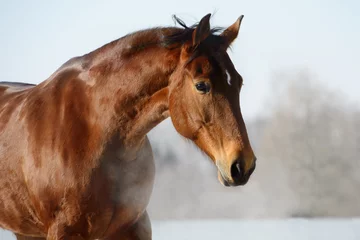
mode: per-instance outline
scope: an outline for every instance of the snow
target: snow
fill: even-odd
[[[280,240],[315,240],[324,239],[329,240],[333,239],[350,240],[360,239],[360,219],[345,219],[337,220],[333,219],[315,220],[298,219],[280,220],[235,220],[182,221],[153,222],[153,240],[163,240],[167,239],[178,240],[202,239],[211,240],[227,239],[256,240],[264,239],[269,240],[273,239]]]
[[[270,240],[274,239],[279,240],[318,240],[323,239],[330,240],[334,239],[349,240],[356,240],[360,239],[360,218],[352,219],[290,219],[268,220],[212,220],[156,221],[152,221],[153,231],[153,240],[197,240],[201,239],[212,240],[226,239],[257,240],[263,239]],[[12,240],[16,238],[9,232],[0,230],[0,240]]]

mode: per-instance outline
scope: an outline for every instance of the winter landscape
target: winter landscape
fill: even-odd
[[[168,118],[149,133],[156,162],[156,180],[148,211],[153,225],[153,240],[230,239],[255,240],[266,239],[289,240],[332,239],[351,240],[360,239],[360,73],[360,32],[359,3],[351,0],[334,2],[320,0],[315,2],[309,0],[296,2],[259,0],[250,2],[228,1],[207,1],[207,6],[189,1],[167,5],[163,0],[158,3],[164,8],[155,10],[146,2],[140,11],[134,2],[125,7],[114,1],[101,5],[93,2],[81,12],[81,4],[72,2],[35,4],[23,1],[19,3],[0,3],[0,28],[3,32],[0,41],[0,80],[39,83],[63,62],[76,54],[80,55],[128,32],[145,27],[167,24],[172,25],[171,14],[178,13],[191,23],[205,13],[217,10],[213,22],[219,26],[231,23],[240,13],[245,15],[239,39],[229,53],[237,69],[244,79],[244,86],[240,95],[240,103],[251,143],[258,160],[257,167],[246,186],[231,188],[224,187],[218,182],[215,165],[191,143],[178,135]],[[11,240],[16,239],[12,233],[0,229],[0,240]],[[14,71],[14,63],[26,66],[22,72]],[[101,20],[94,24],[95,9],[99,10]],[[115,33],[106,28],[110,23],[120,30]],[[72,35],[72,39],[64,39],[60,30]],[[133,24],[126,23],[126,19],[132,19]],[[58,32],[53,31],[54,26],[60,28]],[[69,16],[63,21],[63,15]]]

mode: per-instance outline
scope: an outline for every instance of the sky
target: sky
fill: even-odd
[[[183,19],[189,25],[200,20],[206,13],[214,13],[211,22],[212,26],[228,27],[241,15],[245,15],[238,38],[229,53],[239,73],[243,76],[245,84],[240,97],[242,110],[245,120],[262,114],[273,91],[271,84],[275,73],[281,71],[295,71],[306,68],[329,87],[340,91],[352,101],[360,103],[360,30],[360,1],[352,0],[335,1],[331,0],[304,0],[300,1],[284,0],[245,0],[223,1],[216,0],[196,1],[192,0],[172,1],[159,0],[147,1],[74,1],[68,0],[60,1],[16,0],[8,1],[0,0],[0,81],[12,81],[34,83],[40,83],[50,76],[60,65],[72,57],[82,55],[130,32],[157,26],[175,26],[171,16],[175,14]]]

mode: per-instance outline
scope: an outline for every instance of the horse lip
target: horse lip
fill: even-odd
[[[226,187],[230,187],[230,185],[227,181],[223,179],[222,184]]]
[[[244,176],[244,177],[237,181],[232,181],[226,180],[228,179],[224,177],[224,176],[220,170],[219,168],[218,172],[219,171],[221,179],[220,183],[226,187],[231,187],[242,186],[246,184],[249,180],[250,176],[248,174]]]
[[[229,183],[230,182],[226,180],[220,172],[221,181],[220,181],[222,184],[223,185],[226,187],[230,187],[232,185]]]
[[[217,166],[219,174],[221,179],[220,183],[225,186],[227,187],[231,186],[230,180],[229,182],[228,179],[224,177],[224,176],[223,172],[222,172],[220,167],[218,166]]]
[[[251,172],[249,175],[249,173],[247,174],[237,181],[235,182],[234,183],[232,186],[242,186],[248,183],[248,182],[250,178]]]

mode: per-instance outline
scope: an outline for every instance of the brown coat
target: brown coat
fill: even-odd
[[[177,132],[191,140],[214,161],[219,170],[219,179],[223,184],[232,186],[245,184],[255,167],[255,158],[247,136],[238,101],[242,81],[226,52],[227,47],[236,37],[240,26],[241,18],[220,35],[214,35],[209,26],[209,14],[194,28],[162,28],[140,31],[110,43],[90,53],[67,62],[45,81],[36,86],[12,83],[0,84],[0,226],[16,233],[18,238],[41,237],[51,239],[80,238],[87,239],[106,238],[151,240],[151,229],[146,209],[152,190],[154,178],[154,167],[151,146],[145,135],[161,121],[170,116]]]

